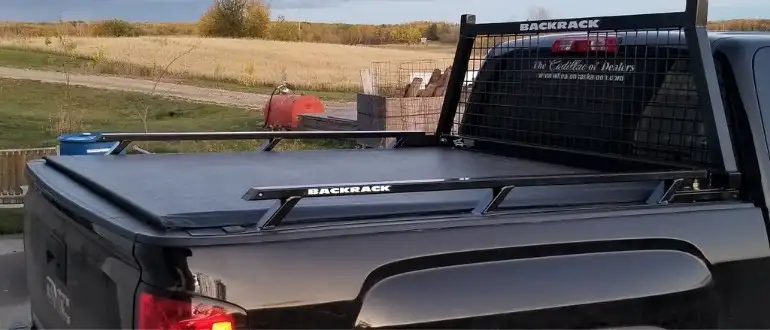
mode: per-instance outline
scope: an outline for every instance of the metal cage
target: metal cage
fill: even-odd
[[[461,146],[472,144],[478,149],[502,149],[519,154],[529,153],[551,158],[578,158],[615,169],[706,168],[725,173],[737,172],[736,166],[713,61],[706,31],[707,0],[687,0],[685,12],[501,23],[475,24],[475,15],[462,15],[459,41],[437,131],[445,142]]]

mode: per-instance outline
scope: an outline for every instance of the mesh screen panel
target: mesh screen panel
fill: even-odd
[[[709,159],[698,92],[691,76],[691,61],[683,32],[676,28],[639,31],[599,31],[553,34],[513,34],[476,36],[453,129],[453,134],[471,139],[595,153],[654,161],[662,161],[693,165],[708,165]]]

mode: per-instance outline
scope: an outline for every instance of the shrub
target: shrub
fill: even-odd
[[[454,26],[452,27],[448,27],[443,31],[439,34],[439,41],[442,43],[456,43],[459,39],[460,30],[458,26]]]
[[[214,0],[213,4],[204,15],[200,22],[200,33],[205,36],[226,37],[242,37],[244,32],[244,14],[246,6],[246,0]]]
[[[297,22],[290,22],[285,20],[285,17],[281,16],[275,21],[271,24],[270,31],[270,38],[274,40],[289,41],[298,41],[300,38],[298,24]]]
[[[237,37],[249,37],[264,38],[267,34],[268,29],[270,22],[270,15],[269,8],[260,0],[214,0],[213,4],[203,16],[199,23],[199,31],[201,35],[206,36],[239,38]]]
[[[136,36],[140,34],[138,29],[132,24],[126,21],[117,19],[112,19],[97,23],[93,26],[93,30],[94,35],[102,37],[127,37]]]

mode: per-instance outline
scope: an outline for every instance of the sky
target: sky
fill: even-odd
[[[533,8],[540,6],[546,8],[551,16],[560,18],[679,11],[684,10],[685,0],[504,0],[286,0],[266,0],[273,10],[273,16],[284,15],[287,19],[315,22],[332,22],[386,24],[422,20],[458,22],[462,13],[476,14],[478,22],[493,22],[526,20]],[[0,20],[23,21],[88,20],[116,18],[132,21],[196,21],[210,4],[212,0],[0,0]],[[710,20],[740,18],[770,18],[770,0],[709,0],[709,16]]]

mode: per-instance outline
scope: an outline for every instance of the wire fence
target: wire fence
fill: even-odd
[[[364,86],[365,90],[372,90],[374,95],[389,97],[403,97],[408,95],[407,91],[414,82],[417,88],[415,92],[409,96],[413,97],[418,96],[443,96],[443,90],[437,94],[435,90],[429,95],[417,94],[417,91],[421,91],[426,89],[431,81],[431,77],[440,77],[448,71],[452,64],[452,58],[444,59],[430,59],[410,61],[401,61],[373,62],[370,66],[371,79],[368,86]]]

